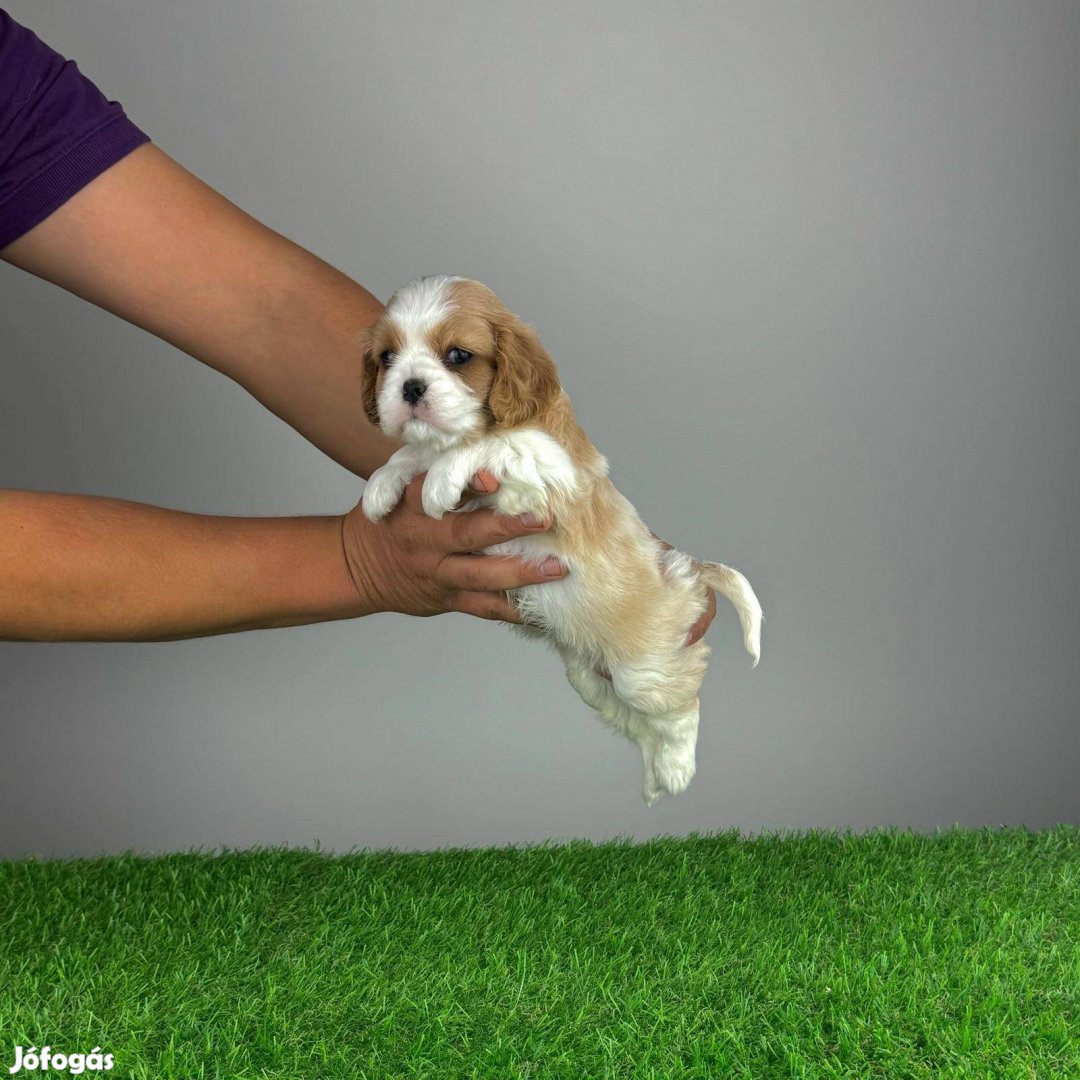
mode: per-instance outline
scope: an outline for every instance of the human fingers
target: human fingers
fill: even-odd
[[[474,552],[503,541],[544,531],[551,526],[551,517],[543,518],[529,514],[517,516],[501,515],[490,509],[482,509],[447,516],[440,524],[447,530],[446,541],[449,550],[459,552]]]
[[[568,571],[553,555],[538,565],[516,557],[509,556],[453,555],[442,560],[435,572],[436,583],[442,588],[450,590],[499,592],[528,585],[545,583],[564,576]]]
[[[706,609],[690,628],[685,639],[684,646],[688,647],[701,639],[707,631],[716,614],[717,606],[715,593],[709,590]],[[650,530],[651,534],[666,551],[676,550],[672,545]]]
[[[450,593],[446,600],[447,611],[455,611],[475,616],[483,619],[521,624],[522,620],[517,610],[507,599],[504,594],[488,592],[476,592],[463,591]]]
[[[717,608],[716,594],[709,589],[706,611],[695,621],[688,634],[685,645],[690,646],[702,638],[707,631],[716,614]]]
[[[500,485],[494,474],[485,469],[481,469],[471,478],[467,487],[468,492],[474,496],[493,493],[498,490]]]
[[[466,499],[495,492],[499,487],[499,481],[487,470],[480,470],[470,480],[462,497],[458,504],[460,506]],[[426,471],[414,477],[404,489],[401,502],[407,509],[418,514],[425,514],[423,503],[423,488],[426,477]]]
[[[474,498],[490,494],[498,490],[499,483],[492,473],[486,470],[481,470],[470,479],[462,496],[454,508],[459,510],[465,503]]]

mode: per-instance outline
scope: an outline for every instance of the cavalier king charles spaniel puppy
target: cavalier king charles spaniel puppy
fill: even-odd
[[[456,508],[469,481],[478,470],[487,469],[500,481],[497,492],[470,499],[460,510],[489,506],[501,514],[552,516],[550,530],[490,547],[484,553],[517,555],[538,564],[554,555],[569,569],[565,578],[509,593],[523,620],[520,632],[547,640],[562,656],[570,684],[609,727],[638,743],[644,760],[643,800],[650,806],[663,791],[675,795],[686,789],[694,775],[699,712],[698,694],[711,649],[703,640],[686,647],[687,631],[705,610],[710,588],[728,598],[739,612],[744,644],[757,666],[763,610],[747,580],[737,570],[663,547],[608,477],[608,464],[578,424],[554,364],[534,329],[512,314],[486,285],[461,277],[429,276],[409,283],[394,293],[383,314],[365,334],[362,384],[365,413],[384,433],[405,443],[370,479],[362,497],[362,511],[373,522],[391,513],[411,479],[426,471],[422,495],[424,512],[435,519]]]

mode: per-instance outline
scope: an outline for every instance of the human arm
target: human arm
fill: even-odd
[[[381,434],[364,415],[357,377],[357,333],[377,317],[382,305],[357,283],[244,213],[149,144],[133,152],[89,184],[52,215],[2,252],[4,258],[140,325],[229,376],[340,463],[366,477],[383,463],[398,445]],[[295,524],[255,527],[259,536],[298,534],[300,519],[284,519]],[[701,637],[715,612],[714,597],[709,609],[690,632],[689,642]],[[180,515],[190,528],[197,515]],[[313,621],[295,612],[293,621]]]
[[[242,211],[149,143],[137,148],[89,183],[38,225],[0,251],[1,259],[55,283],[153,333],[236,381],[266,406],[339,463],[366,479],[397,448],[364,415],[359,384],[359,332],[377,317],[383,306],[361,285]]]
[[[421,616],[456,610],[484,618],[519,621],[502,590],[561,577],[562,567],[539,571],[514,559],[470,554],[490,544],[543,530],[550,522],[531,525],[484,510],[451,515],[442,522],[425,517],[420,504],[420,477],[410,485],[399,509],[375,526],[357,508],[343,516],[262,519],[206,516],[92,496],[0,491],[0,639],[51,641],[156,641],[287,626],[395,611]]]
[[[14,111],[0,112],[19,147],[7,157],[3,183],[27,184],[16,190],[27,232],[0,231],[0,258],[56,283],[154,333],[230,377],[337,461],[366,477],[396,449],[364,416],[356,372],[357,335],[382,309],[377,300],[360,285],[244,213],[150,144],[129,148],[144,137],[71,66],[0,12],[0,51],[4,73],[21,72],[19,85],[3,83]],[[53,521],[58,533],[29,552],[15,542],[28,523],[20,518],[17,530],[5,529],[4,555],[23,554],[19,570],[32,578],[39,560],[53,550],[69,568],[136,564],[129,592],[122,590],[127,618],[150,619],[136,631],[144,635],[159,632],[155,619],[165,617],[165,634],[217,632],[246,625],[218,608],[212,618],[189,610],[193,623],[174,625],[176,594],[166,579],[152,588],[139,581],[139,530],[154,520],[164,553],[192,542],[201,550],[211,537],[227,546],[225,533],[240,530],[249,546],[264,536],[270,567],[300,529],[300,518],[272,523],[238,519],[210,519],[101,500],[74,531],[64,517],[75,496],[39,496],[32,519]],[[255,625],[279,625],[273,620],[311,621],[311,605],[267,597],[266,609],[244,610]],[[79,609],[68,606],[63,615],[84,620],[66,631],[79,634],[113,633],[107,618],[91,625],[95,605]],[[46,595],[15,576],[21,587],[4,599],[16,616],[21,598]],[[88,529],[108,502],[112,534]],[[130,533],[136,548],[124,560],[113,547]],[[92,571],[87,589],[103,587]],[[46,189],[53,202],[32,202]],[[43,188],[41,163],[51,171]],[[65,575],[54,583],[63,596]],[[529,584],[527,575],[509,584]]]

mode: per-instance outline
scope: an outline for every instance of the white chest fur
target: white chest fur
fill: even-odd
[[[456,447],[438,456],[429,466],[424,491],[424,510],[436,518],[457,503],[465,486],[474,474],[481,469],[489,470],[499,481],[499,490],[486,501],[501,513],[516,515],[530,512],[542,515],[549,510],[552,495],[573,497],[578,487],[577,471],[567,452],[547,433],[531,429],[522,429],[497,435],[490,435],[467,445]]]
[[[542,517],[551,512],[553,500],[574,498],[580,491],[581,479],[568,453],[549,434],[529,428],[489,436],[447,450],[422,444],[408,444],[394,454],[388,462],[371,477],[363,499],[364,514],[376,522],[396,506],[406,485],[419,473],[427,471],[423,489],[423,508],[428,515],[439,520],[459,503],[469,481],[481,469],[490,471],[499,481],[499,491],[469,500],[460,507],[464,511],[492,505],[500,514],[515,515],[530,513]],[[516,603],[535,625],[556,626],[566,621],[573,610],[580,605],[583,582],[574,575],[574,567],[568,565],[568,577],[539,586],[528,586],[515,591]],[[538,565],[553,554],[568,563],[549,532],[517,538],[485,549],[486,553],[516,555]]]
[[[547,433],[532,429],[521,429],[510,432],[492,435],[447,449],[424,444],[408,444],[395,453],[386,464],[372,475],[364,494],[364,513],[373,521],[380,520],[396,506],[406,485],[419,473],[427,471],[423,489],[423,507],[428,516],[439,519],[458,504],[470,479],[481,469],[490,470],[498,479],[501,487],[493,496],[471,501],[467,508],[492,504],[502,513],[515,515],[530,512],[540,515],[547,513],[553,494],[572,498],[579,488],[577,471],[567,452]]]

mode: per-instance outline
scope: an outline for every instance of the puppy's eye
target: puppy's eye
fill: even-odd
[[[391,366],[394,359],[393,354],[389,351],[384,351],[380,357],[383,366],[387,368]]]
[[[453,347],[447,351],[446,359],[446,363],[455,366],[465,364],[471,360],[473,354],[460,348]]]

